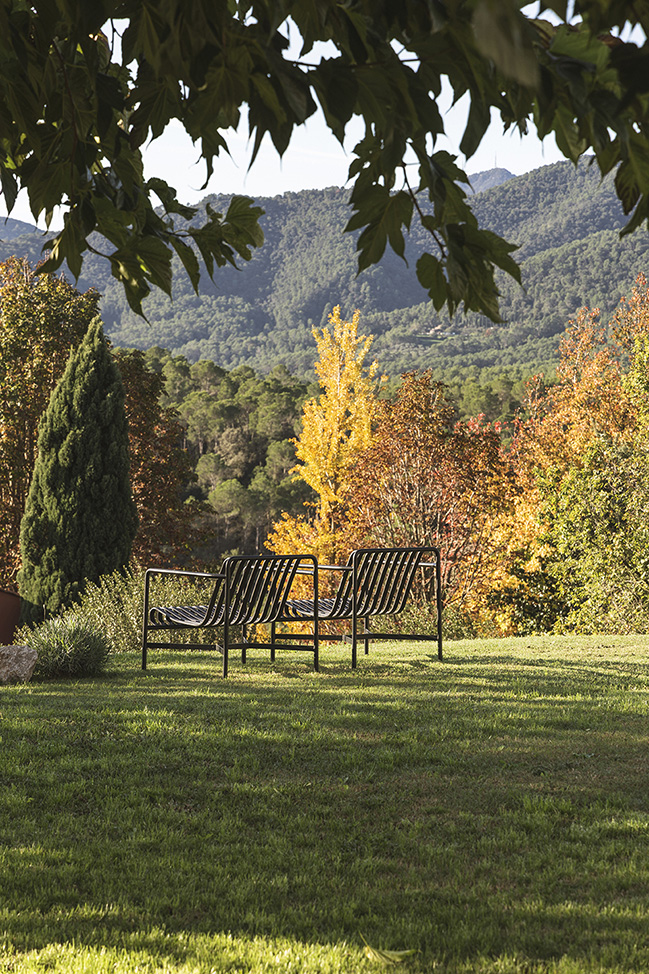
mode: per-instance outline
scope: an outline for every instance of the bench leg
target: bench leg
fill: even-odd
[[[145,577],[145,588],[142,627],[142,662],[141,664],[142,670],[146,670],[147,666],[148,627],[149,597],[149,584],[150,580],[148,574]]]
[[[224,622],[223,645],[223,678],[226,678],[228,674],[228,660],[229,638],[229,626],[228,626],[227,617]]]

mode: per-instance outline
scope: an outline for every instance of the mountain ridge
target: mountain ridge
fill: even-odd
[[[337,187],[291,193],[260,199],[266,243],[241,270],[218,269],[213,283],[203,276],[198,297],[177,264],[174,268],[174,302],[157,292],[144,302],[149,325],[129,311],[119,285],[110,276],[108,264],[91,255],[84,262],[79,288],[95,286],[102,292],[101,309],[109,337],[117,345],[141,347],[162,346],[193,361],[205,357],[228,369],[244,363],[263,373],[282,363],[300,377],[311,377],[315,351],[311,328],[323,326],[335,304],[349,317],[356,307],[361,311],[361,330],[375,334],[373,349],[383,371],[393,374],[412,368],[430,367],[441,377],[464,370],[511,369],[530,372],[555,360],[559,335],[579,307],[598,305],[606,317],[615,309],[621,295],[629,292],[639,271],[646,269],[649,238],[645,229],[620,240],[619,235],[626,220],[610,179],[602,180],[587,160],[576,168],[569,163],[556,163],[517,177],[502,168],[471,176],[473,187],[487,186],[472,196],[472,207],[480,223],[516,244],[524,288],[502,273],[497,274],[504,324],[496,325],[477,315],[438,316],[415,277],[416,257],[429,243],[422,228],[414,225],[406,245],[406,262],[388,251],[379,264],[356,276],[355,235],[342,233],[350,214],[346,190]],[[44,239],[41,231],[0,239],[0,258],[20,248],[32,260],[37,259]],[[230,198],[212,195],[202,200],[223,213]]]

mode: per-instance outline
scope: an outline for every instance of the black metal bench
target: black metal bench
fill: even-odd
[[[142,669],[146,669],[148,650],[162,648],[180,648],[221,651],[223,655],[223,677],[227,676],[229,652],[240,648],[243,663],[248,649],[263,648],[271,651],[271,659],[275,659],[275,623],[286,619],[286,606],[295,577],[300,572],[312,576],[315,611],[312,632],[300,635],[298,639],[313,643],[311,648],[295,641],[279,643],[281,649],[313,652],[314,669],[318,670],[319,663],[318,620],[317,616],[318,596],[317,559],[309,555],[286,556],[232,557],[225,559],[220,573],[204,573],[165,569],[148,569],[145,576],[142,652]],[[152,595],[152,587],[156,576],[193,583],[202,581],[211,586],[210,596],[204,604],[158,605]],[[222,629],[222,646],[214,637],[211,641],[183,643],[157,640],[154,634],[196,630],[215,630],[216,626]],[[270,623],[271,627],[271,644],[247,636],[252,626]],[[237,640],[231,633],[241,630],[241,638]]]
[[[312,622],[317,631],[321,622],[343,620],[351,621],[351,634],[343,637],[352,643],[352,669],[357,666],[357,641],[362,638],[367,655],[370,640],[428,640],[437,642],[437,657],[442,660],[442,616],[440,551],[433,547],[359,548],[351,553],[346,566],[317,565],[317,570],[341,572],[341,578],[333,597],[319,599],[316,591],[313,599],[290,599],[285,603],[284,618],[289,621]],[[411,595],[415,577],[419,569],[428,569],[434,573],[433,581],[436,628],[435,635],[407,634],[400,632],[378,632],[370,630],[370,618],[398,614],[404,609]],[[271,638],[272,646],[291,635],[276,632],[273,623]],[[319,632],[319,639],[340,639],[341,635],[327,635]]]

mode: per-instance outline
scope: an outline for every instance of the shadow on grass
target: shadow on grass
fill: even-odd
[[[504,654],[496,660],[467,655],[450,667],[427,657],[395,651],[363,659],[354,674],[342,652],[315,675],[306,663],[253,661],[224,681],[211,669],[219,658],[162,654],[145,674],[126,658],[106,680],[38,683],[2,698],[3,853],[0,862],[3,929],[16,947],[30,950],[56,941],[110,946],[143,944],[157,956],[184,960],[188,948],[173,937],[180,934],[285,937],[312,943],[357,942],[359,932],[383,946],[419,948],[421,966],[506,954],[545,960],[567,955],[581,961],[592,956],[593,945],[611,967],[632,956],[638,970],[649,959],[640,934],[647,919],[646,884],[649,879],[642,841],[648,829],[646,756],[647,668],[632,661],[542,663]]]

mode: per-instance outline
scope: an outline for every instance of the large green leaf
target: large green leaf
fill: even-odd
[[[409,195],[404,192],[390,194],[386,189],[379,186],[370,186],[363,195],[356,194],[354,204],[357,212],[350,220],[346,229],[350,231],[366,226],[359,238],[357,246],[359,251],[359,271],[378,262],[384,253],[388,238],[393,249],[399,256],[404,257],[405,245],[402,228],[408,228],[412,217],[413,203]]]
[[[477,47],[483,56],[492,60],[505,77],[524,85],[535,87],[539,84],[539,67],[533,51],[532,38],[527,19],[520,12],[518,3],[514,3],[510,0],[478,0],[474,9],[472,21]]]

